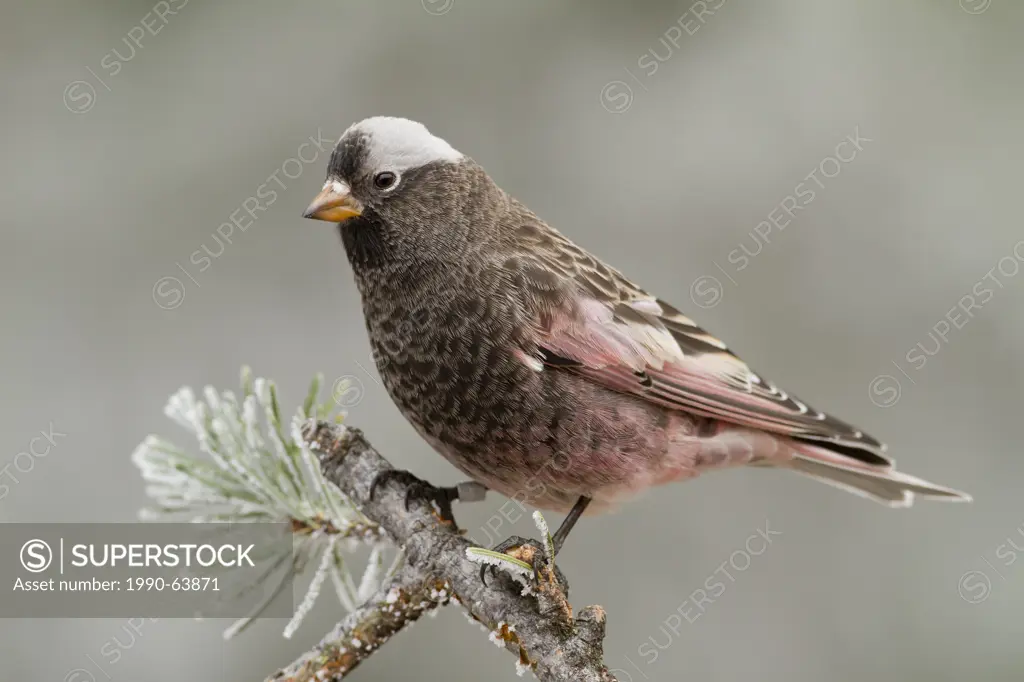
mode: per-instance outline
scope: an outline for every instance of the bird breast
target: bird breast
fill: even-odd
[[[510,426],[513,410],[526,408],[534,372],[514,358],[513,351],[521,341],[517,336],[519,314],[509,296],[482,296],[476,289],[452,284],[419,290],[415,296],[364,296],[364,311],[375,362],[384,384],[395,403],[410,421],[424,432],[445,441],[466,442],[483,437],[495,437]]]

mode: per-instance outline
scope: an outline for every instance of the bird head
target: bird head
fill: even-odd
[[[338,223],[342,223],[366,215],[382,219],[412,217],[409,213],[423,217],[444,212],[446,202],[457,200],[459,167],[467,158],[442,139],[431,134],[423,124],[403,118],[373,117],[352,125],[339,140],[329,162],[326,180],[321,191],[305,211],[304,217]]]

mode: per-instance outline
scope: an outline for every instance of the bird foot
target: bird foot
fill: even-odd
[[[512,558],[527,564],[533,569],[533,578],[536,585],[542,589],[556,585],[568,596],[569,590],[569,583],[566,577],[554,562],[554,557],[549,555],[548,550],[538,541],[517,536],[512,536],[491,549],[495,552],[505,554]],[[481,567],[480,577],[486,586],[488,570],[493,580],[497,566],[493,564],[486,564]]]
[[[472,481],[463,482],[455,486],[443,487],[436,487],[405,470],[390,469],[377,475],[371,485],[369,496],[373,501],[379,487],[393,480],[408,487],[404,503],[406,511],[410,510],[412,502],[417,499],[434,505],[438,516],[445,522],[450,523],[457,528],[453,514],[452,503],[457,500],[465,502],[481,501],[485,499],[487,487]]]

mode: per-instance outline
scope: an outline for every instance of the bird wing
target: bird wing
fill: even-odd
[[[519,227],[514,252],[503,264],[515,290],[522,293],[523,303],[534,326],[534,348],[524,349],[552,368],[579,373],[603,385],[674,409],[809,441],[821,442],[842,453],[872,464],[887,465],[892,462],[883,456],[885,445],[850,425],[816,409],[760,377],[720,341],[674,307],[641,289],[622,275],[538,220]]]

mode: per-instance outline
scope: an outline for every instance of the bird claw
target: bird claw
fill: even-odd
[[[544,580],[553,578],[560,586],[564,593],[568,596],[569,588],[568,580],[554,562],[554,558],[549,556],[545,547],[536,540],[524,538],[520,536],[512,536],[491,549],[492,551],[508,555],[530,565],[533,570],[534,583],[540,585]],[[483,564],[480,571],[480,580],[487,586],[486,572],[490,571],[493,580],[497,566],[490,564]]]
[[[436,505],[439,517],[444,521],[455,524],[452,506],[453,501],[459,499],[460,486],[448,487],[436,487],[405,470],[389,469],[377,475],[370,486],[369,498],[373,500],[379,487],[391,481],[395,481],[405,485],[407,490],[404,502],[405,510],[409,512],[413,500],[417,499],[432,502]]]

